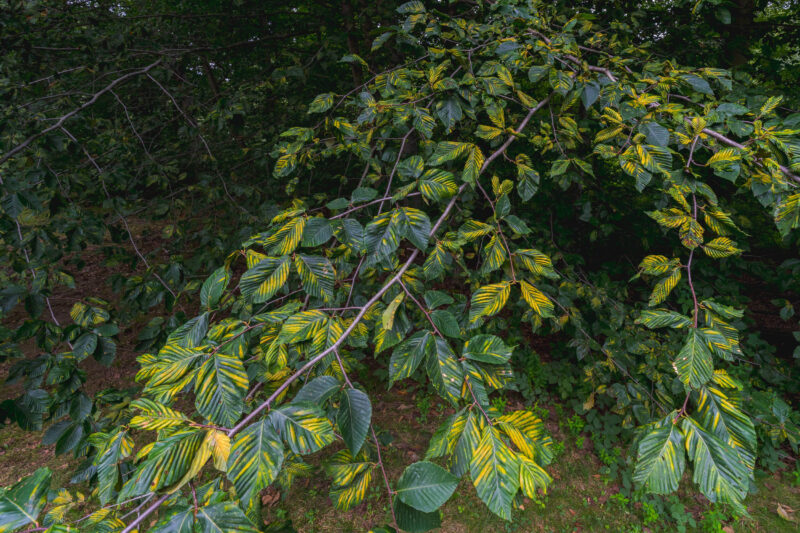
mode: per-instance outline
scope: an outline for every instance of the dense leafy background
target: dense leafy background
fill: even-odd
[[[43,433],[43,442],[83,460],[72,481],[89,485],[95,513],[80,530],[129,531],[145,520],[156,531],[262,529],[261,496],[270,484],[285,487],[324,464],[333,507],[346,510],[362,503],[370,486],[386,486],[391,527],[420,532],[439,525],[439,509],[465,477],[492,513],[509,520],[521,494],[533,499],[553,481],[547,471],[557,449],[531,405],[560,398],[599,427],[592,440],[600,451],[624,442],[630,459],[621,461],[620,479],[636,494],[674,492],[687,477],[705,497],[743,514],[756,469],[773,470],[792,459],[797,447],[797,322],[800,147],[798,9],[790,3],[745,0],[686,2],[344,2],[58,2],[36,1],[1,3],[0,234],[5,269],[0,274],[0,352],[9,385],[0,405],[0,421]],[[375,427],[375,390],[410,380],[429,387],[449,405],[448,418],[431,439],[427,453],[392,480],[380,458],[393,427]],[[51,474],[42,469],[0,494],[0,532],[33,527],[72,528],[84,495],[69,488],[47,493]],[[130,390],[99,390],[92,378],[120,364],[139,369]],[[135,336],[137,363],[116,348],[123,336]],[[535,350],[543,338],[549,345],[545,363]],[[520,409],[506,407],[508,394],[523,399]]]

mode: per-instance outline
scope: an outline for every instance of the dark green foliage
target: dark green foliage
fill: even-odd
[[[0,253],[8,267],[0,275],[0,357],[11,365],[8,382],[22,384],[18,398],[3,398],[0,421],[44,432],[43,442],[87,460],[79,478],[93,485],[101,511],[79,527],[125,533],[154,521],[153,531],[262,531],[261,493],[275,482],[284,488],[315,470],[302,456],[321,454],[334,508],[350,510],[364,501],[371,487],[386,488],[393,528],[423,532],[440,525],[439,511],[465,477],[491,512],[510,521],[519,494],[533,499],[553,481],[546,469],[558,453],[538,413],[528,408],[507,408],[506,393],[517,390],[526,401],[569,398],[585,416],[563,420],[576,440],[587,426],[609,472],[620,464],[619,438],[633,446],[625,481],[641,492],[671,494],[690,470],[697,491],[743,512],[758,463],[799,444],[798,417],[785,399],[798,392],[795,361],[759,336],[760,325],[748,311],[750,278],[786,299],[798,293],[796,250],[800,220],[800,114],[774,74],[775,61],[788,63],[798,47],[775,44],[792,29],[774,29],[747,37],[719,30],[752,21],[796,20],[796,9],[763,1],[736,12],[719,2],[571,2],[300,2],[134,2],[58,3],[41,0],[0,6],[4,26],[0,89],[9,104],[0,114]],[[359,385],[370,365],[389,387],[410,379],[425,382],[453,409],[421,460],[408,466],[398,480],[387,476],[373,414],[374,397]],[[49,471],[41,470],[0,494],[0,531],[68,525],[73,496],[67,489],[47,497]],[[137,328],[140,397],[131,403],[115,392],[89,398],[84,360],[113,364],[121,328]],[[69,324],[53,305],[89,260],[106,264],[110,284],[72,303]],[[127,510],[152,492],[159,495],[133,519]],[[531,349],[545,336],[551,347],[547,364]],[[697,37],[698,49],[676,45],[688,32]],[[779,316],[791,321],[794,307],[787,299]],[[728,54],[742,38],[748,46]]]

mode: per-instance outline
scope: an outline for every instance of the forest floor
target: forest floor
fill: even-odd
[[[543,397],[538,403],[547,407],[525,405],[517,394],[503,398],[509,408],[533,407],[542,416],[556,444],[556,458],[547,469],[554,480],[548,492],[536,500],[522,499],[511,523],[497,518],[480,502],[468,480],[463,481],[442,511],[442,533],[545,532],[649,532],[698,531],[713,533],[800,531],[800,471],[787,467],[776,472],[756,472],[756,491],[746,499],[749,516],[735,517],[728,508],[711,504],[694,489],[686,473],[679,494],[646,502],[631,501],[619,490],[627,451],[622,450],[615,469],[601,462],[602,450],[595,450],[588,433],[566,422],[577,416],[560,401]],[[372,389],[373,420],[378,430],[388,432],[392,442],[381,448],[389,479],[397,479],[406,465],[423,458],[430,436],[452,411],[423,385],[412,383],[386,391],[376,380],[362,374],[360,381]],[[391,521],[383,480],[377,470],[366,500],[351,511],[334,511],[328,496],[329,487],[324,475],[298,479],[286,494],[270,488],[263,498],[265,519],[272,523],[288,522],[299,532],[363,532]],[[55,455],[54,447],[40,445],[42,434],[26,432],[15,426],[0,427],[0,486],[7,486],[45,465],[53,471],[53,487],[65,486],[79,461],[71,455]],[[137,369],[136,336],[144,321],[125,326],[120,333],[117,358],[110,368],[101,367],[89,358],[89,394],[108,388],[129,389],[137,387],[133,379]],[[97,262],[82,269],[75,288],[54,295],[53,301],[57,316],[66,321],[72,304],[82,295],[91,294],[115,300],[106,281],[113,266],[102,266],[99,252]],[[2,386],[0,400],[15,396],[15,386]],[[5,379],[11,362],[0,364],[0,383]],[[309,462],[319,465],[312,457]]]
[[[478,498],[468,480],[463,481],[443,510],[441,533],[537,532],[653,532],[698,531],[711,533],[800,531],[794,511],[800,516],[800,477],[790,470],[757,473],[757,492],[747,497],[748,517],[736,517],[723,507],[712,505],[692,488],[686,475],[679,495],[664,499],[661,509],[631,501],[620,492],[619,477],[601,474],[603,464],[585,434],[576,434],[557,422],[555,412],[539,409],[556,444],[557,456],[547,469],[554,480],[548,491],[537,500],[524,499],[514,513],[514,522],[506,522],[493,515]],[[323,476],[298,479],[286,494],[271,488],[263,497],[266,521],[290,523],[296,531],[307,533],[362,532],[390,522],[391,518],[381,475],[376,471],[366,501],[350,511],[335,511],[328,498],[329,487]],[[425,390],[394,388],[375,397],[374,422],[380,430],[389,430],[393,442],[381,448],[389,479],[397,479],[405,466],[422,458],[431,435],[452,411]],[[55,456],[53,446],[40,445],[41,434],[29,433],[12,426],[0,429],[0,486],[11,484],[40,467],[48,466],[54,473],[53,487],[66,485],[79,461],[69,454]],[[130,382],[120,382],[119,387],[130,386]]]

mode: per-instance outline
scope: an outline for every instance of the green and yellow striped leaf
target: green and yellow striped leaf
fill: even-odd
[[[24,478],[8,489],[0,492],[0,532],[7,533],[20,529],[24,526],[29,526],[26,531],[35,531],[39,528],[37,518],[47,503],[47,493],[50,485],[51,477],[50,468],[38,468],[33,474]]]
[[[521,280],[520,285],[522,296],[534,312],[538,315],[544,318],[549,318],[553,316],[554,306],[550,299],[541,291],[524,280]]]
[[[237,423],[242,414],[243,408],[243,400],[248,390],[249,380],[242,361],[236,357],[218,352],[208,358],[200,368],[195,383],[195,405],[199,413],[212,423],[226,427],[232,427]]]
[[[295,267],[300,278],[304,291],[310,295],[321,298],[326,302],[332,301],[334,296],[335,271],[333,266],[327,258],[319,256],[313,256],[302,254],[296,254],[294,261]]]
[[[643,310],[635,322],[652,329],[664,327],[679,329],[691,326],[692,322],[690,318],[671,310],[663,309],[655,309],[653,310]]]
[[[712,354],[708,347],[702,334],[696,328],[690,328],[683,347],[678,354],[673,362],[673,366],[678,376],[683,383],[694,388],[699,388],[711,379],[713,371],[713,361]]]
[[[323,411],[319,407],[309,403],[298,403],[284,406],[272,411],[268,417],[273,427],[295,454],[302,455],[316,452],[334,441],[333,427]]]
[[[430,331],[424,330],[415,333],[396,347],[391,356],[389,367],[389,376],[390,384],[396,381],[410,377],[425,358],[427,354],[431,353],[435,350],[433,334]]]
[[[554,270],[551,259],[545,254],[535,249],[519,249],[514,252],[515,259],[518,258],[524,267],[536,276],[542,276],[551,279],[558,279],[559,275]]]
[[[268,257],[264,259],[243,274],[240,280],[239,288],[244,296],[252,299],[253,303],[263,303],[269,300],[279,289],[283,287],[287,280],[290,272],[290,256],[284,256],[278,258]]]
[[[310,310],[294,314],[285,321],[278,336],[277,342],[284,343],[298,343],[313,338],[327,323],[328,317],[324,312],[316,310]]]
[[[189,420],[185,415],[173,409],[162,404],[146,398],[140,398],[131,403],[131,407],[140,409],[141,413],[131,419],[130,424],[133,427],[149,430],[160,430],[181,425],[185,423]]]
[[[523,494],[529,498],[533,499],[537,498],[536,490],[540,489],[546,494],[548,485],[552,482],[552,477],[540,466],[535,462],[523,455],[517,453],[517,459],[519,463],[520,477],[520,488]]]
[[[446,162],[455,160],[467,155],[474,145],[469,143],[445,141],[437,144],[435,151],[429,159],[428,164],[432,166],[437,166]]]
[[[638,486],[643,487],[647,492],[659,494],[667,494],[673,492],[677,489],[685,468],[684,436],[674,421],[678,417],[675,410],[659,422],[648,427],[648,432],[639,443],[637,460],[633,480]]]
[[[475,322],[481,317],[494,315],[504,307],[508,299],[510,292],[510,283],[508,281],[487,285],[480,288],[472,295],[469,314],[469,318],[470,322]]]
[[[181,430],[165,438],[157,441],[150,447],[145,460],[136,470],[130,479],[126,482],[117,498],[119,502],[173,485],[183,477],[189,469],[205,438],[205,431],[189,430]]]
[[[283,446],[278,435],[268,420],[264,419],[249,426],[235,437],[228,460],[227,477],[234,485],[237,495],[243,503],[245,509],[250,508],[257,500],[261,491],[269,486],[276,478],[283,462],[284,456]]]
[[[450,199],[458,190],[458,186],[452,173],[439,169],[429,169],[419,178],[419,189],[424,198],[430,201],[439,202]]]
[[[483,249],[483,264],[481,268],[481,273],[490,273],[500,268],[508,257],[506,251],[504,244],[498,235],[493,235],[488,243]]]
[[[744,414],[734,402],[735,390],[726,394],[715,386],[710,385],[701,388],[697,406],[697,415],[704,427],[733,449],[739,457],[740,461],[751,475],[755,467],[757,445],[755,427],[751,418]],[[715,372],[715,382],[718,376]]]
[[[507,363],[512,354],[513,349],[509,347],[498,337],[494,335],[476,335],[468,340],[464,345],[462,355],[467,359],[496,365]]]
[[[714,434],[709,432],[700,424],[691,417],[686,417],[682,425],[686,441],[686,448],[693,465],[694,472],[693,479],[705,496],[713,502],[730,504],[740,511],[745,510],[742,501],[749,491],[749,484],[750,474],[738,455],[736,451]]]
[[[519,410],[501,416],[496,419],[496,425],[506,434],[517,449],[528,458],[538,464],[545,465],[549,464],[553,458],[553,441],[547,433],[543,421],[528,410]]]
[[[506,520],[511,520],[511,505],[514,497],[520,486],[520,468],[518,458],[507,446],[502,440],[498,431],[495,427],[487,425],[484,429],[478,446],[474,450],[470,464],[471,477],[477,493],[481,499],[493,513]]]
[[[290,220],[278,230],[268,237],[264,242],[265,246],[271,247],[271,255],[276,256],[282,256],[290,254],[295,250],[300,243],[304,232],[306,217],[296,217]]]
[[[332,488],[330,496],[335,508],[342,510],[350,509],[364,500],[372,477],[375,464],[366,460],[363,453],[354,458],[346,448],[334,454],[326,468],[332,479]]]
[[[427,373],[432,383],[441,396],[456,405],[461,396],[462,385],[464,378],[464,372],[449,344],[446,340],[440,337],[434,337],[433,342],[429,342],[429,349],[427,361]]]
[[[659,280],[656,284],[649,298],[649,304],[651,307],[662,303],[668,296],[680,280],[682,276],[680,268],[674,268],[670,273]]]
[[[722,258],[741,253],[742,250],[736,248],[735,243],[730,239],[726,237],[717,237],[703,245],[703,249],[708,256],[715,258]]]
[[[467,183],[475,183],[480,173],[485,160],[485,158],[481,150],[477,146],[473,146],[466,161],[462,174],[462,180]]]

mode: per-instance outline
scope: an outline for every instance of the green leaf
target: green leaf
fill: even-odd
[[[424,359],[427,354],[434,352],[434,339],[432,333],[428,331],[418,331],[395,348],[390,359],[389,372],[390,384],[401,379],[409,378]]]
[[[472,480],[478,495],[491,511],[505,520],[511,520],[511,504],[520,484],[519,462],[516,456],[504,443],[495,427],[487,425],[483,431],[481,439],[473,454],[470,464],[470,469]]]
[[[201,306],[211,311],[217,305],[229,282],[230,278],[230,270],[226,267],[220,267],[206,279],[201,288],[200,295]]]
[[[172,507],[167,509],[165,515],[153,526],[148,531],[148,533],[193,533],[195,524],[194,509],[192,506],[181,506],[179,507]]]
[[[237,357],[228,355],[218,352],[207,359],[200,368],[195,383],[195,405],[199,413],[213,423],[225,427],[232,427],[237,423],[243,412],[243,400],[248,390],[249,380],[242,361]]]
[[[341,388],[342,384],[337,379],[332,376],[323,375],[315,378],[306,383],[295,396],[294,402],[308,402],[320,404],[330,397]]]
[[[397,483],[396,494],[403,502],[419,511],[426,512],[433,512],[444,504],[451,496],[458,484],[458,478],[434,463],[423,461],[410,464],[404,471]]]
[[[657,122],[647,122],[640,125],[639,129],[646,137],[647,143],[655,146],[666,147],[669,143],[670,137],[670,133],[668,129]]]
[[[371,424],[372,408],[369,398],[362,390],[350,388],[345,390],[341,396],[337,419],[337,423],[341,432],[342,438],[354,457],[360,451],[364,443]]]
[[[462,120],[463,114],[461,106],[457,98],[451,97],[452,98],[447,98],[436,103],[436,115],[444,126],[447,133],[450,133],[458,122]]]
[[[196,533],[258,533],[258,531],[243,512],[240,507],[233,503],[227,502],[223,502],[212,505],[200,507],[197,512],[195,530]]]
[[[228,460],[227,477],[235,486],[237,495],[247,508],[257,502],[261,491],[269,486],[277,477],[284,459],[284,451],[280,438],[268,420],[264,419],[249,426],[234,438]]]
[[[713,364],[712,355],[701,334],[696,328],[690,328],[687,334],[685,344],[674,360],[673,365],[678,376],[683,383],[694,388],[698,388],[706,383],[711,379],[713,371]]]
[[[316,96],[309,106],[308,113],[321,113],[326,111],[330,109],[333,105],[334,97],[333,93],[324,93]]]
[[[452,338],[460,338],[461,334],[461,329],[454,315],[448,311],[444,310],[435,310],[430,313],[431,320],[442,335]]]
[[[424,533],[433,529],[440,527],[441,521],[439,512],[424,513],[413,508],[407,505],[399,498],[394,498],[393,503],[393,507],[397,522],[398,527],[409,533]]]
[[[0,493],[0,533],[10,532],[29,524],[38,525],[38,517],[47,502],[47,493],[50,484],[51,472],[49,468],[39,468],[31,475],[21,480],[6,491]]]
[[[498,337],[493,335],[477,335],[468,340],[465,344],[463,350],[463,356],[468,359],[491,364],[503,364],[509,361],[512,354],[512,348],[507,347],[503,341]]]
[[[673,411],[668,416],[649,428],[648,432],[639,444],[637,461],[633,477],[633,481],[638,485],[645,488],[647,492],[659,494],[668,494],[676,491],[685,468],[685,452],[683,446],[684,436],[674,421],[677,417],[677,412]]]
[[[528,77],[531,82],[535,83],[542,79],[553,68],[549,65],[535,65],[530,68],[528,72]]]
[[[695,75],[688,74],[680,77],[684,80],[697,92],[708,95],[713,97],[714,95],[713,91],[707,81]]]
[[[597,100],[600,92],[600,88],[598,84],[594,82],[591,82],[584,85],[581,94],[581,100],[583,104],[585,109],[589,109]]]
[[[306,223],[303,232],[301,243],[302,247],[316,247],[325,244],[333,236],[333,226],[329,220],[321,217],[309,218]]]

